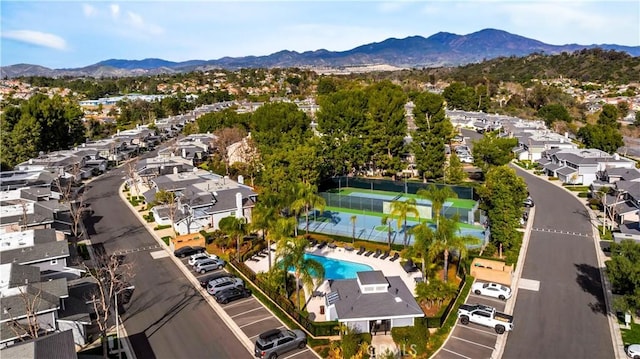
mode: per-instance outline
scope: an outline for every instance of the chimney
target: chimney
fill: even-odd
[[[568,139],[569,137],[569,136],[568,132],[564,132],[564,137]]]
[[[242,194],[239,192],[237,192],[235,196],[236,198],[236,218],[243,218]]]
[[[240,184],[244,184],[244,177],[241,175],[239,175],[238,178],[238,183]]]
[[[173,167],[173,174],[178,174],[178,167],[176,166],[177,167]]]
[[[181,154],[183,158],[186,158],[187,155],[186,148],[182,148],[181,151],[182,149],[182,154]]]

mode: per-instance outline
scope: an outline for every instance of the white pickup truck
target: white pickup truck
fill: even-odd
[[[458,317],[462,324],[466,325],[470,322],[489,327],[493,327],[497,334],[502,334],[506,331],[511,331],[513,328],[513,317],[504,313],[498,312],[495,308],[479,304],[471,305],[465,304],[460,306],[458,313]]]

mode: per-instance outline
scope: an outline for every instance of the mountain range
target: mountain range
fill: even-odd
[[[210,69],[271,68],[301,67],[306,68],[332,68],[359,67],[375,65],[385,65],[400,68],[451,67],[502,57],[514,56],[519,57],[535,53],[541,53],[550,55],[586,49],[595,48],[625,52],[633,56],[640,56],[640,46],[625,46],[612,44],[586,45],[573,44],[559,45],[552,45],[536,40],[494,29],[486,29],[466,35],[460,35],[444,32],[437,33],[427,38],[420,36],[412,36],[401,39],[390,38],[380,42],[362,45],[347,51],[332,52],[324,49],[302,52],[284,50],[265,56],[225,57],[214,60],[192,60],[181,62],[175,62],[154,58],[139,60],[109,59],[86,67],[67,69],[53,69],[31,64],[22,64],[0,67],[0,76],[11,78],[26,76],[60,77],[64,76],[81,77],[112,77],[135,76],[208,70]]]

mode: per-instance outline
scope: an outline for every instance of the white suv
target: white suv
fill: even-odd
[[[196,261],[203,259],[217,259],[218,257],[217,255],[204,252],[192,255],[189,259],[188,263],[192,266],[196,265]]]

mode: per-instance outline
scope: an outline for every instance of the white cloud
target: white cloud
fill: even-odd
[[[140,15],[130,11],[127,11],[127,23],[134,28],[141,31],[156,35],[163,33],[164,31],[162,28],[154,24],[146,23]]]
[[[67,46],[66,41],[61,37],[53,34],[29,30],[17,30],[13,31],[2,31],[2,38],[10,39],[34,45],[51,48],[59,50],[66,50]]]
[[[85,17],[92,17],[96,15],[97,15],[97,9],[94,7],[88,4],[83,4],[82,7]]]
[[[120,8],[118,4],[111,4],[110,7],[111,13],[113,17],[114,18],[118,19],[120,12]]]

